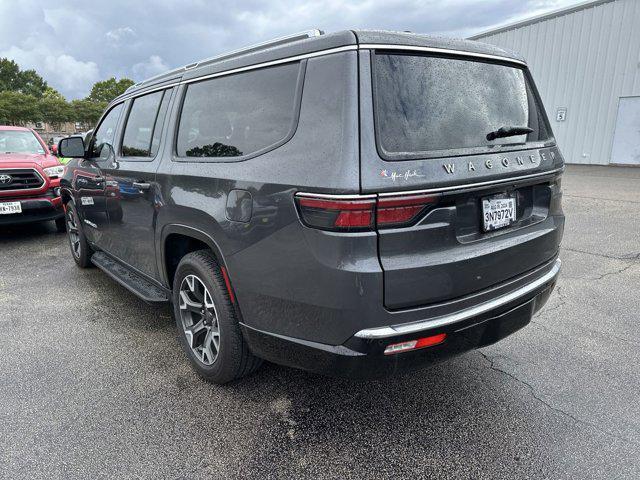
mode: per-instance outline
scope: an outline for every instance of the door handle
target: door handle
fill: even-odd
[[[134,182],[132,183],[133,187],[137,188],[141,190],[149,190],[151,186],[149,183],[139,182]]]

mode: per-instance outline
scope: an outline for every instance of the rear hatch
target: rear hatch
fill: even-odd
[[[384,271],[385,305],[388,309],[403,309],[448,301],[486,289],[531,270],[557,255],[563,224],[560,199],[559,177],[563,161],[554,141],[537,92],[525,65],[515,61],[472,55],[457,55],[380,49],[361,52],[362,193],[380,193],[378,201],[402,209],[404,197],[417,215],[403,215],[399,209],[398,223],[386,228],[378,227],[380,261]],[[422,210],[415,207],[416,195],[425,201]]]

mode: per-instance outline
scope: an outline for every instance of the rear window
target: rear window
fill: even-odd
[[[257,153],[284,142],[292,131],[295,119],[300,63],[293,63],[206,80],[188,85],[185,95],[177,138],[177,152],[179,157],[241,157]]]
[[[378,54],[373,54],[374,92],[377,139],[382,156],[388,159],[414,158],[447,155],[460,150],[474,149],[483,152],[492,146],[514,145],[547,140],[549,135],[543,114],[523,69],[505,65],[457,58],[399,54]],[[487,140],[487,134],[500,127],[531,127],[532,133]]]

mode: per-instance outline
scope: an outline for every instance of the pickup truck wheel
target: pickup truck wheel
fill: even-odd
[[[183,257],[176,270],[173,285],[172,302],[180,341],[194,368],[201,377],[213,383],[222,384],[238,379],[256,370],[262,361],[251,353],[241,333],[233,305],[229,297],[220,268],[211,252],[203,250],[190,253]]]
[[[72,255],[77,265],[82,268],[87,268],[91,266],[90,258],[93,252],[89,245],[81,227],[77,211],[73,202],[69,202],[66,206],[66,210],[65,215],[67,235]]]

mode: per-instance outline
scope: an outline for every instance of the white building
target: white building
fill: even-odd
[[[540,92],[558,143],[568,163],[640,165],[640,0],[593,0],[474,35],[470,38],[516,51],[525,57]]]

